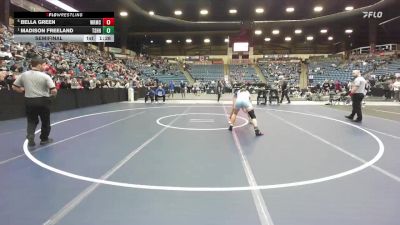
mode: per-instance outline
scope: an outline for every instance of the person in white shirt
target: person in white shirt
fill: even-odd
[[[361,104],[365,94],[366,80],[361,75],[361,74],[360,70],[353,70],[352,74],[355,79],[351,87],[351,89],[349,95],[351,96],[352,100],[352,113],[348,116],[344,116],[347,118],[355,122],[361,122],[362,120],[362,108]],[[356,120],[352,120],[356,114],[357,116]]]
[[[57,92],[54,82],[47,74],[43,73],[44,68],[47,62],[37,55],[36,57],[32,58],[31,63],[32,69],[21,74],[13,84],[13,90],[19,93],[24,93],[25,99],[25,105],[27,120],[27,131],[28,147],[35,147],[35,131],[40,119],[41,123],[41,133],[40,138],[41,140],[40,145],[45,145],[51,143],[53,140],[49,136],[51,130],[50,119],[50,112],[51,96],[56,96]]]
[[[80,89],[81,87],[79,83],[76,78],[73,78],[71,81],[71,89]]]
[[[396,76],[396,80],[393,84],[394,93],[395,97],[395,101],[400,102],[400,73],[397,73]]]
[[[238,112],[239,112],[241,108],[243,111],[247,112],[250,118],[251,118],[251,122],[254,127],[255,135],[258,136],[262,136],[263,134],[259,129],[255,113],[251,101],[251,96],[249,92],[246,88],[246,86],[242,86],[242,88],[235,93],[233,101],[233,105],[229,123],[230,125],[228,130],[232,131],[234,125],[237,117]]]

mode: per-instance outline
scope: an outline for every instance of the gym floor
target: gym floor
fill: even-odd
[[[0,122],[0,225],[37,225],[41,224],[80,225],[88,224],[105,225],[116,224],[165,225],[343,225],[399,225],[400,200],[400,115],[398,107],[366,107],[363,124],[353,123],[344,118],[350,108],[309,105],[287,105],[257,106],[256,113],[260,128],[266,135],[256,138],[246,114],[241,113],[233,132],[228,131],[227,116],[230,110],[230,104],[161,104],[117,103],[56,113],[52,114],[52,144],[29,151],[24,143],[26,122],[24,118]]]

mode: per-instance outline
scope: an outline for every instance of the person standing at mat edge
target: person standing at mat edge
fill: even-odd
[[[351,89],[349,95],[351,96],[352,102],[352,113],[348,116],[344,116],[347,118],[355,122],[361,122],[362,120],[362,106],[361,108],[362,101],[364,97],[365,92],[366,80],[361,75],[361,74],[360,70],[353,70],[352,74],[355,79],[351,87]],[[357,116],[356,120],[352,120],[356,114]]]
[[[283,98],[286,97],[287,101],[288,105],[289,104],[291,103],[290,99],[288,95],[289,90],[288,89],[288,83],[285,78],[281,77],[280,84],[281,89],[282,93],[280,101],[281,104],[283,102]]]
[[[53,141],[49,137],[51,128],[50,121],[50,110],[51,96],[56,96],[57,92],[53,80],[46,74],[42,72],[47,62],[38,56],[31,59],[31,64],[32,70],[22,73],[13,84],[13,90],[20,93],[24,93],[25,97],[25,105],[27,120],[27,132],[28,146],[33,147],[36,145],[34,140],[35,136],[35,130],[40,118],[42,124],[41,126],[40,145],[45,145]]]
[[[222,94],[223,86],[221,81],[219,80],[217,84],[217,93],[218,97],[217,101],[219,102]]]

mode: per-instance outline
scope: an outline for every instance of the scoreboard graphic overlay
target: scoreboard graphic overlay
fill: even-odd
[[[14,12],[14,40],[18,42],[114,42],[114,29],[115,25],[114,12]]]

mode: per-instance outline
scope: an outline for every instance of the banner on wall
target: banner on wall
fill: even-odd
[[[212,62],[212,64],[224,64],[224,61],[221,59],[213,59]]]
[[[188,56],[187,58],[186,56],[186,61],[207,61],[209,60],[209,56]]]

